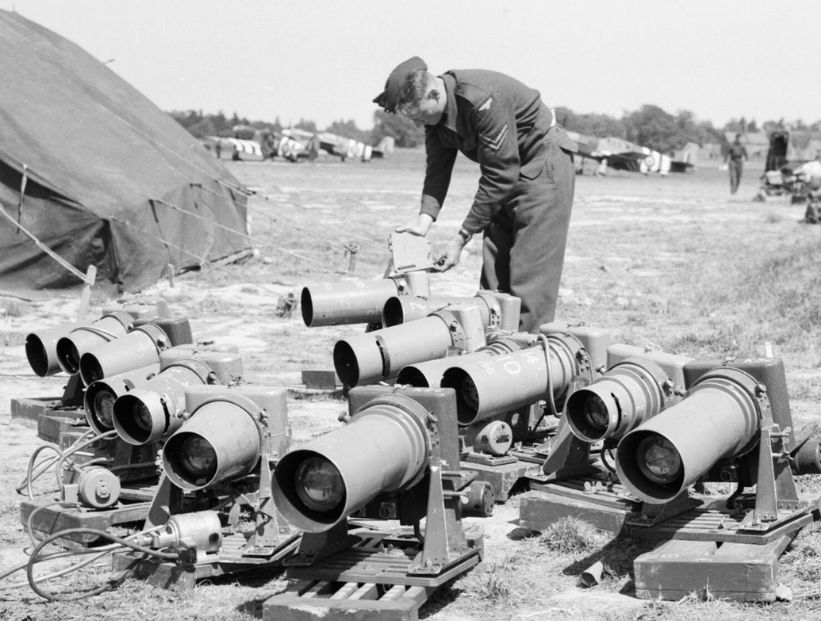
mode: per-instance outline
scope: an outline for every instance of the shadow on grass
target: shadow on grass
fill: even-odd
[[[579,576],[597,562],[601,562],[604,567],[603,576],[619,579],[630,578],[619,593],[630,595],[634,595],[633,574],[633,563],[637,557],[658,547],[662,543],[657,540],[642,540],[618,536],[600,549],[582,558],[575,561],[564,569],[562,573],[569,576]]]

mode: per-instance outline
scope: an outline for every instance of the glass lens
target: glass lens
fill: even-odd
[[[461,395],[468,407],[477,412],[479,405],[479,395],[475,384],[470,377],[466,377],[462,380]]]
[[[187,435],[179,444],[179,463],[184,472],[179,474],[187,480],[193,480],[211,477],[216,468],[217,462],[217,455],[210,442],[198,435]]]
[[[297,469],[295,476],[295,484],[298,497],[308,508],[318,511],[329,511],[336,507],[344,497],[344,485],[341,475],[335,466],[325,458],[319,457],[311,457],[302,462]]]
[[[590,394],[585,400],[583,406],[583,416],[588,426],[597,431],[602,432],[608,428],[609,420],[609,415],[607,407],[605,403],[598,395]]]
[[[75,373],[79,370],[80,362],[80,358],[78,350],[73,346],[66,352],[65,359],[66,366],[70,372]]]
[[[132,412],[133,419],[138,428],[145,431],[151,431],[152,427],[152,420],[151,413],[147,406],[143,402],[138,400],[139,401],[133,405]]]
[[[113,428],[113,414],[115,399],[113,394],[105,390],[97,393],[94,399],[94,412],[99,423],[109,429]]]
[[[638,462],[642,473],[655,483],[666,484],[675,480],[680,474],[682,466],[680,455],[671,442],[662,436],[654,435],[648,437],[641,441],[638,447]]]

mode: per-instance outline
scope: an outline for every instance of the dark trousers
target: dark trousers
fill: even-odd
[[[730,160],[728,163],[729,176],[730,180],[730,188],[731,194],[735,194],[739,186],[742,175],[743,167],[743,162],[740,160]]]
[[[548,134],[543,167],[537,171],[534,178],[520,178],[512,195],[484,232],[481,286],[486,289],[496,289],[519,297],[522,303],[520,325],[522,331],[537,332],[539,326],[554,320],[575,186],[575,173],[572,153],[559,146],[565,136],[563,128],[555,128]]]

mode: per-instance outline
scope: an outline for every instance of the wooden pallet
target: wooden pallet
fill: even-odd
[[[372,582],[337,582],[306,580],[298,580],[288,586],[286,591],[267,600],[263,606],[263,621],[312,621],[320,618],[326,621],[365,621],[369,620],[390,621],[417,621],[419,609],[431,595],[435,587],[396,585],[383,585]]]
[[[365,533],[357,531],[360,541],[348,548],[308,566],[289,566],[286,574],[291,581],[286,591],[270,598],[263,604],[263,621],[303,621],[309,619],[371,621],[415,621],[418,617],[418,611],[435,590],[450,580],[466,572],[480,562],[483,550],[481,539],[468,540],[473,549],[435,575],[408,574],[409,566],[421,549],[419,541],[409,536],[396,536],[388,532]]]
[[[774,522],[769,530],[761,531],[744,530],[744,522],[742,517],[731,513],[727,510],[707,506],[695,508],[650,527],[635,524],[628,518],[620,534],[633,538],[657,540],[667,540],[671,539],[697,542],[747,544],[758,546],[767,545],[778,540],[783,536],[794,537],[799,530],[813,521],[812,507],[805,507],[790,513],[785,512],[778,522]]]

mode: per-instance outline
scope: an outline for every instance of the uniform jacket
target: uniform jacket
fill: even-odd
[[[554,132],[563,149],[575,152],[577,147],[564,131],[550,132],[555,123],[552,113],[541,100],[539,92],[504,74],[485,70],[453,70],[442,75],[447,95],[446,109],[439,124],[426,126],[426,171],[420,212],[437,218],[447,193],[456,156],[459,151],[480,165],[481,175],[477,194],[462,227],[471,234],[484,229],[512,192],[517,182],[525,182],[538,176],[545,164],[547,135]]]

